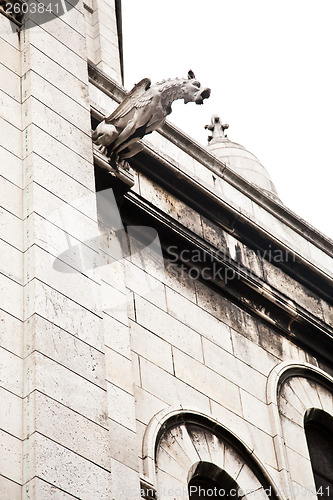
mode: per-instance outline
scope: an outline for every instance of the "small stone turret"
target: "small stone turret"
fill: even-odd
[[[250,182],[254,184],[270,196],[278,200],[277,191],[265,167],[260,162],[257,157],[252,154],[241,145],[229,140],[225,132],[229,128],[229,124],[223,124],[218,115],[212,115],[211,124],[205,126],[211,133],[208,137],[208,142],[207,149],[229,167]]]

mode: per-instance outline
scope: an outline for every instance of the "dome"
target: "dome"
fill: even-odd
[[[241,145],[229,140],[224,131],[230,126],[222,123],[219,116],[213,115],[210,125],[204,127],[212,132],[208,139],[209,142],[207,146],[208,151],[216,156],[220,160],[237,173],[248,181],[254,184],[274,199],[278,199],[277,192],[275,187],[265,167],[260,162],[257,157],[252,154]]]

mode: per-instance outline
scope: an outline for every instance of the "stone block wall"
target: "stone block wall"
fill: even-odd
[[[138,471],[145,484],[161,490],[166,486],[188,488],[178,481],[184,453],[188,453],[184,441],[172,433],[172,441],[179,451],[174,456],[170,447],[163,455],[163,465],[158,463],[159,457],[150,440],[152,423],[162,430],[165,416],[189,411],[210,418],[213,426],[220,425],[238,439],[258,461],[281,497],[287,498],[292,487],[291,498],[297,498],[297,488],[315,488],[312,477],[305,483],[295,459],[295,443],[284,445],[291,433],[293,417],[289,415],[281,427],[283,410],[281,400],[274,399],[283,385],[283,377],[274,379],[276,372],[286,370],[292,378],[301,372],[305,381],[310,374],[332,384],[331,369],[315,354],[294,341],[293,335],[282,335],[258,315],[253,315],[213,289],[208,281],[195,279],[170,260],[164,259],[139,241],[130,240],[130,258],[125,259],[125,278],[134,387],[136,428],[133,428],[133,414],[127,402],[132,394],[119,380],[114,379],[117,386],[127,392],[116,391],[117,407],[110,418],[115,420],[115,460],[123,474],[112,493],[118,498],[133,497],[138,484]],[[302,308],[328,326],[332,325],[332,306],[274,264],[274,255],[262,256],[190,206],[139,170],[134,172],[135,183],[131,191],[162,214],[233,259],[243,268],[266,283],[268,290],[279,292],[295,307]],[[290,260],[295,252],[310,258],[309,241],[260,207],[260,217],[254,210],[255,202],[222,179],[218,178],[188,152],[155,133],[145,141],[146,146],[203,186],[209,187],[216,195],[253,220],[263,229],[285,241],[290,249]],[[116,104],[93,85],[90,92],[93,107],[103,114],[113,110]],[[314,397],[303,404],[305,409],[313,405],[331,413],[332,395],[319,385],[317,389],[323,399],[315,401]],[[302,459],[309,467],[310,461],[304,442],[303,414],[298,412],[298,433],[302,432]],[[128,351],[122,350],[122,358],[114,361],[122,368],[127,363]],[[171,469],[165,470],[166,455]],[[235,479],[243,466],[242,462],[235,473]],[[123,480],[131,476],[130,486]],[[322,262],[323,269],[331,266]],[[174,498],[188,498],[174,494]],[[132,459],[136,452],[138,461]]]
[[[120,9],[120,1],[117,8],[115,2],[110,2],[103,0],[88,0],[85,4],[85,8],[84,12],[86,21],[87,39],[87,53],[88,59],[106,74],[118,83],[122,84],[122,76],[121,59],[119,49],[119,35],[117,21],[117,15],[116,8]]]
[[[166,270],[156,269],[153,263],[146,261],[142,266],[136,261],[128,263],[126,284],[129,290],[129,300],[133,301],[134,318],[130,321],[133,362],[136,369],[135,384],[136,410],[138,440],[137,447],[142,468],[145,464],[141,449],[143,437],[149,423],[158,412],[167,409],[191,410],[209,416],[231,431],[235,436],[253,450],[271,476],[282,489],[286,487],[280,466],[276,458],[276,448],[274,444],[275,430],[267,397],[267,379],[272,370],[283,362],[318,365],[318,361],[288,339],[279,335],[274,331],[213,291],[205,284],[184,275],[178,277]]]
[[[22,192],[23,185],[22,176],[22,162],[21,88],[21,63],[19,39],[17,33],[11,29],[16,28],[8,19],[0,15],[0,48],[1,52],[0,71],[1,88],[0,93],[0,181],[1,185],[0,232],[1,259],[0,270],[0,294],[1,298],[0,323],[0,384],[1,400],[0,433],[0,497],[5,499],[20,498],[21,489],[22,439],[23,412],[22,407],[23,385],[23,266],[24,252]]]
[[[311,467],[302,428],[304,411],[317,406],[332,415],[332,367],[294,339],[292,320],[284,336],[269,324],[262,311],[251,313],[204,280],[198,279],[161,254],[124,231],[119,212],[110,224],[109,211],[116,207],[111,189],[104,195],[95,192],[94,161],[90,127],[90,105],[102,113],[110,112],[117,106],[109,94],[88,81],[87,57],[116,81],[120,80],[120,59],[117,46],[116,15],[113,5],[78,4],[62,16],[40,25],[35,15],[26,16],[27,27],[18,38],[4,16],[0,16],[1,130],[0,139],[1,167],[0,360],[0,499],[139,499],[140,480],[156,489],[173,484],[187,487],[184,465],[191,459],[219,461],[215,435],[206,431],[205,445],[200,438],[189,441],[184,430],[172,436],[165,431],[169,417],[194,415],[234,436],[271,482],[286,499],[289,485],[305,486]],[[199,240],[219,249],[268,286],[264,289],[284,296],[291,310],[301,307],[325,328],[333,325],[332,306],[224,229],[143,173],[134,163],[132,195]],[[146,149],[200,185],[258,227],[277,238],[326,273],[333,263],[329,255],[297,232],[221,176],[216,176],[202,160],[157,132],[144,142]],[[229,469],[244,485],[251,472],[232,450],[224,461]],[[251,477],[251,484],[258,484],[258,478]]]
[[[1,171],[1,315],[0,346],[1,434],[0,495],[2,500],[62,498],[110,498],[110,478],[111,460],[109,436],[109,406],[114,407],[107,392],[112,375],[106,376],[104,328],[110,329],[113,317],[104,320],[101,293],[103,282],[93,268],[83,273],[76,255],[67,249],[80,248],[82,259],[93,260],[98,253],[100,232],[97,217],[92,151],[88,81],[85,10],[81,2],[73,7],[65,1],[66,13],[45,23],[40,15],[30,12],[26,13],[20,35],[12,29],[8,19],[0,14],[1,131],[0,135]]]

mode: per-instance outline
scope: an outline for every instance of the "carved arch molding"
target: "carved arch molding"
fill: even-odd
[[[185,500],[189,499],[188,486],[191,479],[191,473],[202,463],[207,471],[207,464],[211,464],[231,478],[244,493],[242,499],[257,500],[266,500],[269,496],[273,499],[299,500],[302,494],[309,500],[319,499],[316,494],[312,468],[305,434],[304,423],[309,413],[313,415],[324,412],[333,419],[333,378],[322,370],[306,363],[293,363],[285,362],[275,367],[269,376],[267,386],[267,404],[270,411],[273,430],[273,438],[277,461],[277,470],[274,479],[265,469],[253,450],[239,440],[219,423],[205,415],[190,410],[174,409],[163,410],[155,416],[147,427],[143,443],[143,462],[145,485],[155,491],[155,495],[144,498],[155,498],[156,490],[158,500]]]
[[[205,416],[194,413],[181,412],[175,415],[164,422],[155,437],[154,472],[151,471],[150,484],[154,486],[158,500],[189,500],[188,485],[195,476],[202,471],[205,479],[214,481],[223,492],[221,496],[212,496],[212,498],[220,498],[232,496],[238,499],[261,500],[276,499],[275,488],[266,472],[253,452],[220,425]]]
[[[323,412],[333,418],[333,378],[323,371],[311,365],[305,364],[283,364],[276,368],[271,375],[268,387],[268,399],[272,412],[272,420],[275,424],[275,448],[278,461],[279,470],[285,474],[285,496],[295,500],[303,496],[310,500],[321,498],[316,494],[316,490],[304,426],[308,415]]]

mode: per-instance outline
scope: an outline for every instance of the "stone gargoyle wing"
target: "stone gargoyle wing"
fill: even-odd
[[[134,110],[147,104],[151,101],[152,97],[149,93],[145,99],[144,93],[150,88],[151,84],[151,80],[148,78],[144,78],[138,83],[134,86],[132,90],[128,93],[124,99],[108,118],[104,119],[106,124],[114,124],[118,120],[128,115],[130,116]]]

